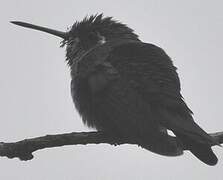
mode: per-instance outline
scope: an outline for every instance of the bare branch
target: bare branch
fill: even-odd
[[[11,143],[7,143],[1,142],[0,145],[0,156],[4,156],[9,158],[13,158],[17,157],[21,160],[31,160],[33,157],[32,153],[35,151],[46,148],[58,147],[68,145],[77,145],[96,144],[105,143],[113,145],[128,144],[138,144],[138,143],[131,140],[125,139],[119,139],[112,137],[109,136],[102,132],[75,132],[71,133],[63,134],[52,135],[48,135],[40,137],[33,138],[27,139],[20,141]],[[213,137],[220,143],[223,143],[223,132],[219,132],[217,133],[209,134]],[[169,140],[177,146],[179,146],[179,143],[177,141],[176,137],[171,137]],[[188,150],[183,147],[180,147],[181,149],[186,150]]]

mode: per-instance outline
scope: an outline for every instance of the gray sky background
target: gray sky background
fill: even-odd
[[[87,15],[103,12],[107,16],[113,16],[117,19],[127,24],[140,35],[141,40],[161,46],[172,58],[178,69],[182,85],[182,91],[187,103],[195,113],[195,119],[207,132],[223,131],[222,107],[223,97],[222,67],[223,63],[222,45],[223,39],[222,33],[223,29],[223,3],[219,0],[197,0],[177,1],[145,0],[129,1],[83,0],[79,1],[73,0],[56,1],[50,0],[41,1],[27,0],[1,1],[0,14],[1,27],[0,32],[0,47],[1,51],[0,70],[0,141],[15,141],[30,137],[59,133],[88,130],[82,123],[73,105],[70,94],[70,79],[69,70],[64,61],[65,51],[59,47],[60,39],[46,34],[14,26],[8,22],[12,20],[21,20],[62,30],[73,24],[75,20],[80,20]],[[35,157],[32,161],[22,162],[17,159],[10,160],[5,158],[0,158],[0,179],[9,180],[13,179],[20,180],[69,180],[73,179],[86,180],[90,179],[101,180],[167,179],[174,180],[180,180],[197,179],[208,180],[212,178],[219,180],[223,178],[223,149],[219,147],[213,147],[219,159],[218,165],[214,167],[207,166],[198,160],[189,152],[185,152],[184,156],[173,158],[160,156],[132,145],[125,145],[114,147],[106,144],[100,145],[74,146],[42,150],[35,153]]]

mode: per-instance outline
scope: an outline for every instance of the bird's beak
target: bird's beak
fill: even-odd
[[[11,23],[24,27],[29,28],[36,30],[42,31],[48,33],[62,38],[66,40],[67,38],[68,40],[68,33],[66,32],[59,31],[44,27],[31,24],[25,22],[15,21],[11,21]]]

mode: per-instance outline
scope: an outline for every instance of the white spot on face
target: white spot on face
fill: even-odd
[[[102,44],[106,43],[106,40],[104,36],[101,36],[101,39],[99,41],[100,44]]]
[[[169,135],[175,137],[177,137],[175,135],[171,130],[167,129],[168,136]]]
[[[106,38],[103,36],[99,34],[98,34],[100,38],[99,40],[99,44],[103,44],[106,43]]]

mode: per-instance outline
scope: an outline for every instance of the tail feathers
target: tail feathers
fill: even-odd
[[[207,141],[206,145],[203,141],[203,143],[196,141],[196,139],[193,139],[184,134],[179,134],[181,133],[174,132],[176,135],[182,142],[187,148],[189,150],[200,160],[206,164],[212,166],[217,164],[218,160],[218,159],[211,149],[211,146]]]
[[[198,147],[194,147],[189,150],[199,159],[203,162],[207,164],[208,165],[212,166],[217,164],[218,160],[216,156],[213,152],[210,146],[209,148],[208,146],[199,144],[199,145],[196,146]]]

